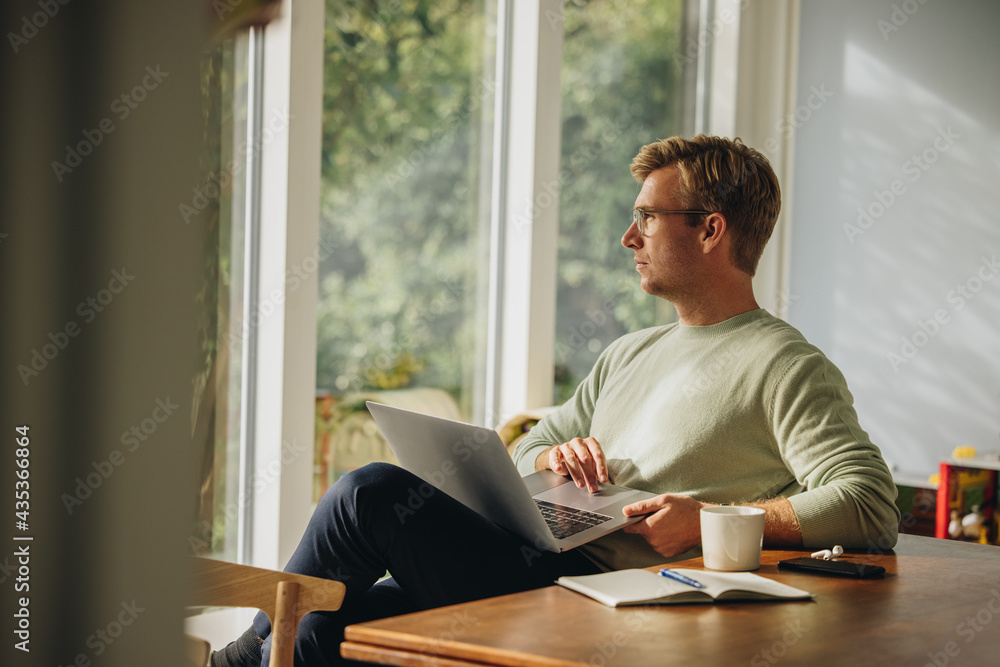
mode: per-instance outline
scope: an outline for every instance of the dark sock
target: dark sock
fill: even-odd
[[[236,640],[232,642],[222,650],[213,652],[211,656],[211,667],[260,667],[261,661],[261,647],[263,640],[258,637],[252,625],[248,630]]]

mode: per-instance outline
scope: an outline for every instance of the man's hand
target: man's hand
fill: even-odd
[[[700,524],[700,509],[707,505],[685,495],[665,494],[634,503],[623,508],[623,512],[627,516],[650,514],[638,522],[624,527],[624,532],[639,534],[661,555],[668,558],[686,551],[700,544],[701,539]]]
[[[694,547],[701,543],[700,520],[700,509],[713,504],[700,502],[687,495],[665,494],[626,506],[623,511],[626,516],[634,516],[654,512],[637,523],[624,527],[624,532],[640,534],[662,556],[671,557]],[[765,510],[764,546],[798,548],[802,546],[801,532],[794,509],[786,497],[745,505]]]
[[[550,447],[542,452],[536,459],[535,470],[549,469],[558,474],[570,476],[579,489],[585,487],[592,493],[599,491],[599,482],[607,483],[609,479],[605,456],[599,443],[594,437],[575,438],[568,442]]]

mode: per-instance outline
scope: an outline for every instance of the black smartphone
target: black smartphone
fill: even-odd
[[[880,566],[841,560],[825,560],[808,557],[801,557],[777,562],[779,570],[783,569],[834,575],[857,578],[868,578],[881,577],[885,572],[885,568]]]

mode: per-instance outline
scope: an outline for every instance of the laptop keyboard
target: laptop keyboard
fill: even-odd
[[[556,539],[562,539],[576,534],[599,524],[612,520],[610,516],[602,514],[560,505],[547,501],[535,499],[535,502],[542,514],[552,533]]]

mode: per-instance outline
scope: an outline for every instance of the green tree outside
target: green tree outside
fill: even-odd
[[[489,180],[495,3],[463,0],[328,0],[325,33],[321,242],[330,250],[319,271],[317,386],[338,394],[374,389],[427,386],[448,390],[467,413],[485,319],[482,299],[488,250],[480,191]],[[562,167],[569,175],[561,185],[555,402],[564,400],[592,365],[601,348],[622,333],[656,323],[655,301],[641,293],[629,253],[619,245],[637,189],[628,172],[628,164],[642,143],[676,133],[680,111],[678,66],[680,1],[571,0],[547,21],[563,23],[564,36]],[[591,336],[572,334],[593,328]]]

